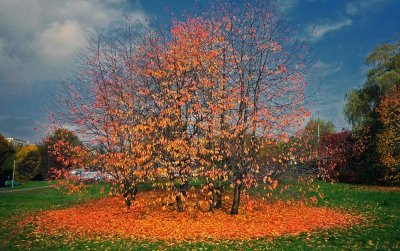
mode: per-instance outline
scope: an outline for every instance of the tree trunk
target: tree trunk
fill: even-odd
[[[241,189],[242,184],[237,184],[237,181],[235,184],[234,191],[234,195],[233,199],[232,206],[230,214],[238,214],[239,212],[240,197]]]
[[[185,179],[184,183],[180,185],[180,192],[181,192],[183,196],[187,197],[187,193],[189,189],[189,184],[188,179]]]
[[[185,179],[184,183],[180,185],[179,186],[179,191],[178,195],[176,195],[177,208],[179,212],[180,212],[184,211],[182,198],[181,196],[187,197],[187,193],[189,189],[189,184],[187,179]]]
[[[123,195],[125,202],[125,203],[128,208],[128,210],[131,206],[133,201],[135,200],[137,192],[137,187],[136,183],[127,184],[129,183],[127,182],[125,182],[126,188],[125,186],[125,190],[123,194]]]
[[[179,195],[176,195],[176,199],[177,207],[178,211],[180,212],[184,211],[183,206],[182,197],[181,199],[181,194],[177,194]]]
[[[211,202],[209,211],[213,212],[214,209],[221,209],[222,205],[222,193],[223,185],[221,184],[221,180],[219,176],[218,179],[217,184],[212,187],[210,192],[212,193],[211,196]]]

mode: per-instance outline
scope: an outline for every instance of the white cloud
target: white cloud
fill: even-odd
[[[62,24],[57,22],[53,23],[48,29],[42,31],[39,36],[38,40],[40,49],[44,56],[52,58],[63,57],[67,57],[73,55],[76,51],[84,46],[86,42],[83,31],[77,21],[68,20]]]
[[[34,142],[38,141],[43,132],[38,132],[35,127],[40,128],[44,126],[38,121],[45,118],[49,94],[58,83],[59,79],[64,77],[72,70],[73,55],[85,45],[85,39],[90,32],[105,31],[113,28],[117,24],[123,21],[125,16],[129,16],[133,20],[145,21],[145,14],[139,0],[65,0],[61,1],[49,0],[0,0],[0,95],[0,132],[10,136],[20,137]]]
[[[352,24],[352,20],[350,19],[345,19],[343,20],[334,22],[330,21],[327,21],[321,22],[318,24],[308,26],[308,30],[311,34],[311,36],[314,41],[317,40],[322,39],[327,33],[331,33],[332,32],[337,31],[347,26],[351,26]]]
[[[346,4],[346,13],[350,15],[356,15],[362,12],[367,11],[371,11],[376,10],[381,8],[387,4],[388,4],[395,1],[392,0],[360,0],[352,2]]]
[[[56,84],[59,77],[69,70],[75,53],[85,45],[85,37],[89,32],[111,28],[118,22],[123,21],[124,16],[133,16],[140,20],[145,20],[143,9],[132,9],[132,6],[140,6],[128,0],[68,0],[64,1],[44,0],[0,0],[0,93],[26,95],[34,88],[40,87],[45,88],[51,83]]]
[[[315,76],[318,78],[325,78],[330,75],[335,73],[338,72],[343,69],[344,64],[343,61],[332,63],[327,63],[323,61],[319,60],[315,63]]]
[[[296,0],[277,0],[277,6],[280,11],[284,13],[289,11],[295,7],[298,3],[300,1]]]
[[[312,107],[310,107],[311,112],[311,116],[315,118],[321,118],[328,121],[332,121],[336,127],[336,131],[340,131],[344,128],[350,128],[349,124],[346,121],[343,115],[343,105],[344,103],[343,98],[336,95],[331,95],[325,92],[324,92]]]

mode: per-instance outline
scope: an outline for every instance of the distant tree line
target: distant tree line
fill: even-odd
[[[3,186],[5,181],[12,179],[14,160],[15,162],[15,180],[20,181],[45,180],[49,179],[49,171],[50,167],[60,167],[63,165],[60,160],[60,159],[51,154],[49,149],[52,149],[55,142],[61,140],[65,142],[68,142],[72,145],[80,145],[82,144],[78,137],[70,131],[63,129],[56,129],[53,134],[48,136],[38,145],[32,144],[25,146],[15,146],[6,140],[4,136],[0,134],[0,186]]]

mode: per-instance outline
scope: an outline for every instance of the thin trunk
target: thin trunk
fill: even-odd
[[[217,187],[216,192],[216,197],[215,208],[218,209],[222,208],[222,186],[218,186],[220,187]]]
[[[240,196],[242,184],[241,183],[239,184],[235,183],[234,191],[234,195],[233,199],[232,206],[230,214],[238,214],[239,212]]]
[[[184,207],[182,199],[182,196],[187,197],[188,186],[188,182],[186,180],[183,184],[179,186],[179,191],[177,195],[176,194],[176,198],[177,208],[179,212],[180,212],[184,211]]]
[[[213,213],[214,209],[220,209],[222,206],[222,191],[223,187],[221,183],[221,177],[218,177],[216,185],[213,181],[213,185],[211,189],[210,188],[211,196],[211,201],[209,211]]]
[[[221,183],[223,182],[221,182],[221,178],[219,175],[216,188],[216,198],[215,207],[216,209],[220,209],[222,206],[222,191],[223,187]]]
[[[222,187],[216,187],[211,190],[211,202],[209,210],[211,212],[215,211],[213,210],[215,209],[221,209],[222,207]]]
[[[189,184],[186,171],[184,170],[186,169],[181,167],[179,172],[181,181],[181,184],[179,184],[179,190],[176,196],[176,200],[177,206],[178,211],[180,212],[184,211],[184,208],[182,198],[181,196],[187,197],[187,193],[189,189]]]
[[[180,191],[184,197],[187,197],[187,193],[189,189],[189,186],[188,179],[184,179],[186,180],[183,182],[184,183],[180,185]]]

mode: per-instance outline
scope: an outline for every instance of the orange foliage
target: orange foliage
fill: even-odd
[[[327,208],[311,207],[300,203],[291,205],[280,202],[269,204],[260,199],[243,198],[243,212],[239,215],[229,215],[229,207],[225,204],[222,209],[214,212],[206,212],[208,205],[204,206],[202,202],[198,202],[183,212],[178,212],[168,204],[163,204],[158,198],[165,197],[158,191],[142,192],[133,206],[129,211],[121,202],[121,197],[110,197],[65,209],[44,211],[28,220],[33,221],[35,228],[34,234],[63,235],[92,238],[97,237],[117,237],[141,239],[173,241],[196,240],[242,240],[287,234],[296,235],[300,233],[335,227],[344,227],[361,222],[361,217]],[[200,195],[192,192],[192,201],[194,196]]]
[[[245,2],[230,5],[219,3],[207,14],[173,21],[170,30],[157,30],[127,21],[126,26],[111,36],[110,40],[102,37],[90,43],[80,62],[82,69],[71,82],[65,82],[61,100],[64,107],[56,119],[56,124],[69,124],[93,146],[90,157],[84,163],[84,167],[91,167],[106,172],[111,179],[113,192],[123,196],[129,208],[137,193],[137,184],[142,181],[156,183],[157,173],[167,173],[168,183],[161,185],[174,191],[179,212],[183,210],[180,206],[185,199],[191,174],[195,173],[206,181],[204,189],[209,191],[209,200],[214,201],[209,210],[218,209],[222,200],[221,195],[227,182],[234,188],[231,214],[238,214],[241,192],[249,187],[258,185],[258,177],[267,176],[271,166],[257,158],[265,140],[288,142],[291,133],[298,130],[309,113],[305,106],[307,65],[307,46],[288,34],[288,30],[278,17],[273,14],[274,8],[263,0],[254,5]],[[67,169],[80,162],[73,157],[65,160]],[[280,163],[289,161],[294,155],[290,152]],[[273,182],[269,190],[275,190],[279,183]],[[63,153],[61,147],[54,154]]]

